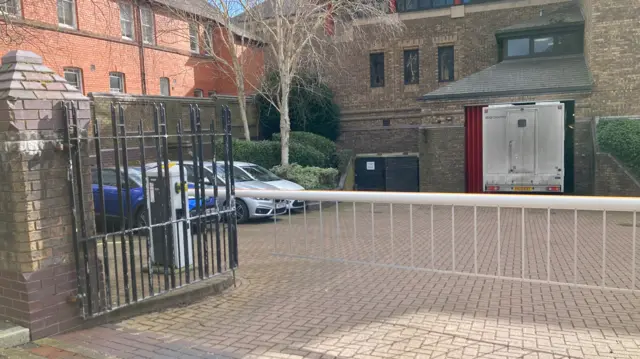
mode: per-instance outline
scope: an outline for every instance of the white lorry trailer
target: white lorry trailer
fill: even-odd
[[[564,191],[564,159],[565,117],[564,104],[557,102],[543,102],[527,105],[492,105],[483,110],[483,182],[485,192],[500,192],[559,193]]]

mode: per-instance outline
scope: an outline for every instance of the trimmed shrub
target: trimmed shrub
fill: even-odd
[[[281,161],[280,143],[276,141],[253,141],[233,140],[233,155],[234,161],[242,161],[256,164],[266,168],[270,168],[279,165]],[[314,166],[325,167],[327,162],[323,154],[311,147],[303,145],[299,143],[290,143],[290,162],[300,163],[305,166]],[[223,159],[223,148],[222,141],[217,141],[216,146],[219,159]]]
[[[599,122],[597,128],[597,139],[600,149],[611,154],[621,161],[628,169],[632,171],[634,175],[640,176],[640,120],[635,120],[628,119],[624,120],[604,120]]]
[[[290,143],[294,142],[311,147],[322,153],[325,157],[328,165],[333,167],[337,162],[336,155],[337,149],[335,143],[327,138],[313,133],[307,132],[292,131],[290,134]],[[280,142],[281,138],[280,134],[278,133],[273,135],[272,139],[275,141]]]
[[[338,177],[338,171],[333,168],[305,167],[295,163],[287,166],[276,166],[271,169],[271,171],[281,178],[289,180],[298,184],[309,190],[328,189],[335,189]]]

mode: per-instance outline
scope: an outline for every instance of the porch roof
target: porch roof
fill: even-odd
[[[418,99],[423,101],[502,96],[511,96],[579,92],[590,92],[592,87],[592,80],[583,55],[572,55],[568,56],[507,60],[475,73],[424,95]]]

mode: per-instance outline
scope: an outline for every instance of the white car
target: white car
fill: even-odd
[[[239,172],[248,176],[254,180],[262,182],[277,188],[278,190],[293,191],[305,190],[305,188],[294,182],[280,178],[270,171],[258,165],[246,162],[234,162],[234,167],[239,170]],[[287,200],[287,209],[296,210],[304,208],[304,201]]]
[[[286,202],[281,200],[274,200],[262,198],[236,197],[236,213],[237,223],[244,223],[251,219],[268,218],[285,214],[288,211]],[[217,165],[217,179],[214,179],[212,167],[212,162],[204,162],[205,177],[204,181],[206,187],[212,187],[215,180],[219,188],[217,201],[220,203],[224,202],[226,198],[225,187],[225,174],[223,165]],[[277,190],[277,188],[268,184],[253,180],[249,177],[241,173],[237,176],[234,172],[235,188],[239,189],[268,190]],[[193,183],[195,176],[193,161],[183,161],[183,165],[185,169],[185,176],[188,183]]]

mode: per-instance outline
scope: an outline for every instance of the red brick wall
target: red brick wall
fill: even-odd
[[[140,28],[135,27],[136,41],[129,41],[121,39],[118,2],[111,0],[76,0],[77,29],[63,29],[58,27],[56,0],[22,0],[22,19],[11,20],[9,26],[0,31],[0,36],[9,38],[0,42],[0,55],[15,49],[30,50],[42,56],[46,65],[61,75],[64,67],[76,67],[83,71],[83,93],[109,91],[109,72],[121,72],[125,74],[125,92],[135,94],[142,94],[140,50],[138,43],[140,39]],[[209,58],[191,54],[189,48],[188,25],[183,16],[178,16],[170,10],[154,8],[156,45],[144,47],[144,60],[147,94],[156,95],[160,93],[160,77],[169,77],[171,86],[171,96],[192,96],[195,88],[203,89],[205,95],[210,91],[231,95],[236,95],[235,82]],[[252,47],[245,50],[247,59],[245,69],[248,81],[255,81],[262,74],[262,49]],[[247,92],[251,94],[253,86],[246,86]],[[0,27],[6,26],[0,20]]]

